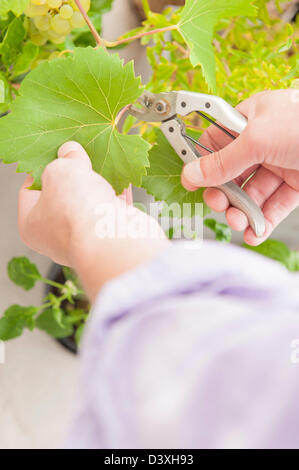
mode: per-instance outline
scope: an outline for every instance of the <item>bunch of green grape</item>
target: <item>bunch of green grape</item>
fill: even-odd
[[[29,34],[32,42],[40,46],[44,45],[48,40],[55,44],[59,44],[64,42],[68,34],[74,29],[79,28],[85,25],[85,21],[78,8],[74,0],[30,0],[30,1],[24,13],[30,18],[29,23]],[[90,7],[90,0],[79,0],[86,13]]]

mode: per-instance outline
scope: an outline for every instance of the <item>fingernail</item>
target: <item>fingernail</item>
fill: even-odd
[[[65,143],[59,148],[58,153],[58,158],[63,158],[70,153],[84,150],[82,146],[77,142],[73,141],[70,141]]]
[[[184,173],[185,181],[186,179],[191,186],[192,187],[197,186],[201,186],[204,182],[203,174],[202,173],[200,164],[200,160],[199,159],[186,165],[184,169]]]

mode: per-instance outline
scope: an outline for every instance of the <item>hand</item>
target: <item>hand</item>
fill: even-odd
[[[268,91],[257,94],[238,105],[237,109],[248,118],[248,125],[242,134],[234,141],[214,126],[210,126],[200,139],[203,144],[215,150],[214,154],[205,156],[185,166],[182,175],[182,183],[186,189],[193,191],[200,187],[211,187],[204,192],[204,200],[210,208],[218,212],[226,211],[227,222],[235,230],[244,232],[244,241],[251,245],[258,245],[268,237],[276,226],[290,214],[299,204],[299,90],[286,90]],[[266,221],[266,231],[263,237],[258,239],[248,224],[247,217],[239,210],[229,206],[229,202],[225,195],[219,190],[212,188],[234,179],[241,187],[245,182],[244,189],[255,202],[262,208]],[[247,180],[252,175],[251,179]]]
[[[75,268],[82,280],[87,292],[93,298],[104,282],[146,261],[165,248],[167,241],[157,222],[146,214],[127,204],[130,194],[127,190],[123,196],[117,197],[113,189],[107,181],[92,170],[90,159],[82,147],[76,142],[68,142],[61,147],[58,153],[59,158],[48,165],[42,174],[42,191],[27,189],[32,183],[32,178],[28,177],[19,193],[19,229],[22,240],[32,249],[51,258],[55,262]],[[108,236],[100,235],[97,230],[103,207],[120,217],[122,222],[122,234],[119,238],[117,231]],[[127,232],[125,225],[133,221],[133,225],[146,228],[142,236]]]

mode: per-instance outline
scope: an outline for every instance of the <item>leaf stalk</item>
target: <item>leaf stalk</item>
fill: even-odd
[[[103,41],[87,14],[80,1],[81,0],[75,0],[75,2],[86,23],[88,26],[96,42],[97,46],[101,47],[105,47],[105,41]]]
[[[133,36],[125,38],[121,38],[113,42],[105,41],[105,44],[107,48],[112,48],[135,40],[140,39],[145,36],[162,33],[169,31],[175,30],[177,29],[177,25],[171,25],[169,26],[148,31],[144,31]]]

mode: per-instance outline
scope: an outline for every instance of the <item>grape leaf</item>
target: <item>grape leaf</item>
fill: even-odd
[[[143,177],[142,184],[143,188],[157,200],[166,202],[168,204],[177,203],[181,205],[187,203],[191,203],[191,216],[195,215],[196,211],[195,203],[203,203],[203,215],[206,215],[209,211],[207,207],[203,202],[203,188],[193,192],[187,191],[181,184],[181,174],[183,166],[183,162],[176,153],[160,130],[156,130],[156,140],[157,144],[153,146],[149,154],[150,166],[147,172],[147,175]]]
[[[28,71],[33,61],[37,58],[39,50],[39,47],[33,43],[29,41],[23,46],[22,53],[18,55],[14,64],[13,69],[13,78],[14,78]]]
[[[25,328],[33,330],[34,326],[34,316],[37,312],[38,308],[32,306],[24,307],[15,304],[11,306],[5,311],[3,316],[0,320],[0,340],[6,341],[20,336]]]
[[[29,290],[33,288],[37,280],[41,278],[41,276],[35,264],[31,263],[27,257],[13,257],[9,262],[7,266],[7,270],[9,278],[13,282],[17,285],[22,287],[26,290]]]
[[[24,40],[26,32],[24,27],[22,18],[15,18],[10,24],[8,28],[2,43],[0,51],[1,57],[3,63],[7,68],[11,66],[15,61],[17,57],[21,50],[23,40]]]
[[[2,17],[6,17],[7,13],[11,10],[14,14],[19,15],[23,13],[27,5],[29,0],[1,0],[0,3],[0,16]]]
[[[252,16],[256,16],[256,9],[249,0],[186,0],[185,6],[182,10],[180,20],[177,26],[185,41],[190,49],[190,60],[193,66],[201,64],[204,76],[211,90],[215,92],[216,86],[216,69],[214,53],[212,45],[213,34],[214,28],[218,20],[228,17],[245,15]]]
[[[131,183],[139,187],[149,162],[147,156],[150,145],[137,135],[123,135],[118,132],[115,120],[120,110],[129,103],[133,103],[141,94],[140,78],[135,78],[132,61],[124,66],[117,54],[110,55],[102,49],[76,48],[71,57],[57,59],[42,63],[25,78],[20,89],[20,95],[11,106],[12,112],[0,120],[0,157],[6,163],[18,162],[18,172],[31,173],[35,180],[34,188],[39,188],[41,183],[41,175],[45,166],[56,158],[59,146],[69,140],[76,140],[85,148],[91,159],[94,170],[104,176],[112,185],[118,194]]]

